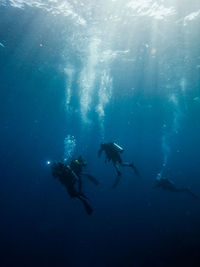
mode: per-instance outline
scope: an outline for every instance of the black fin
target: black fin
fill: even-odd
[[[113,185],[113,188],[116,188],[121,178],[121,176],[117,176],[115,181]]]
[[[86,211],[88,215],[90,215],[94,212],[93,211],[92,207],[88,204],[86,200],[82,199],[81,200],[84,205]]]

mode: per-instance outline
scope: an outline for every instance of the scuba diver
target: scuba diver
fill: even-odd
[[[76,198],[80,200],[83,204],[87,213],[90,214],[92,214],[93,210],[90,206],[86,200],[87,199],[88,199],[80,190],[76,190],[75,186],[80,180],[76,174],[71,168],[71,167],[62,162],[57,162],[59,163],[53,163],[51,168],[53,177],[59,179],[59,180],[66,188],[68,193],[71,198]],[[77,186],[80,188],[80,185]]]
[[[190,195],[194,198],[197,199],[198,197],[192,192],[187,188],[182,188],[180,189],[176,187],[172,181],[166,178],[158,177],[156,179],[156,183],[155,187],[158,187],[163,189],[164,190],[174,192],[184,192]]]
[[[70,167],[74,172],[77,176],[79,180],[79,192],[83,191],[82,190],[82,177],[80,176],[84,175],[86,177],[92,182],[96,185],[100,184],[99,183],[93,176],[87,173],[83,172],[83,168],[87,166],[87,163],[83,160],[82,156],[80,156],[76,159],[72,159],[70,163]]]
[[[113,186],[115,188],[119,182],[121,174],[120,170],[119,169],[119,165],[123,167],[130,167],[134,170],[135,174],[139,177],[140,175],[138,171],[133,163],[126,163],[122,162],[120,155],[124,150],[117,144],[113,142],[109,143],[102,143],[98,152],[98,154],[99,158],[104,150],[106,158],[105,161],[105,163],[109,161],[112,161],[114,167],[117,173],[117,177],[115,182]]]

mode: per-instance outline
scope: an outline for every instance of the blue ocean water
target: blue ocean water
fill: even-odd
[[[154,188],[156,177],[165,177],[174,181],[177,187],[187,187],[200,197],[200,159],[199,155],[200,147],[200,4],[199,0],[102,0],[67,0],[0,0],[0,121],[0,164],[1,168],[0,191],[1,215],[0,226],[0,266],[59,266],[86,267],[129,266],[137,267],[146,266],[199,266],[200,230],[200,200],[195,200],[186,194],[168,192]],[[64,187],[51,176],[51,161],[68,160],[81,154],[88,163],[87,172],[93,174],[100,182],[98,188],[85,179],[83,183],[83,190],[87,195],[94,212],[91,216],[87,215],[81,203],[77,200],[69,197]],[[124,161],[133,161],[141,173],[141,178],[136,177],[130,169],[122,168],[122,177],[117,188],[112,188],[116,176],[113,166],[97,156],[100,142],[116,142],[124,148],[122,156]]]

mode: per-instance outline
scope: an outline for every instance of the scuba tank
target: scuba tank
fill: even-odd
[[[116,143],[112,143],[112,146],[115,151],[121,153],[125,150],[117,144]]]

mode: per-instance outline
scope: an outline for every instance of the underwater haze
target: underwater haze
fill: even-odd
[[[200,197],[200,0],[14,0],[0,0],[0,164],[1,168],[0,191],[0,266],[5,267],[15,266],[96,267],[133,267],[200,266],[200,199],[195,199],[186,194],[171,192],[155,187],[156,178],[166,178],[172,180],[179,189],[186,187]],[[91,216],[86,213],[80,201],[69,197],[64,187],[51,176],[51,163],[57,161],[68,161],[81,154],[88,164],[86,170],[97,178],[100,183],[97,187],[83,179],[83,189],[94,211]],[[116,175],[112,163],[105,164],[103,157],[99,159],[97,153],[101,142],[115,142],[124,148],[122,160],[134,162],[142,176],[138,178],[131,169],[121,168],[122,176],[117,188],[112,188]]]

